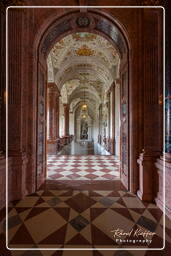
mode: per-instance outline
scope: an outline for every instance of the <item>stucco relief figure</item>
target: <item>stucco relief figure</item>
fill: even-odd
[[[80,135],[81,139],[82,140],[87,140],[88,138],[88,125],[86,121],[82,121],[81,124],[81,137]]]

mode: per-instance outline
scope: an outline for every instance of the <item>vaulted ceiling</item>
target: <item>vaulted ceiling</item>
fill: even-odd
[[[54,45],[49,54],[47,59],[48,71],[48,82],[55,82],[61,93],[63,103],[69,103],[73,110],[80,105],[79,103],[83,101],[87,103],[90,108],[96,108],[104,99],[104,95],[110,87],[113,82],[119,76],[119,66],[120,60],[119,55],[114,46],[103,37],[95,34],[85,32],[72,34],[65,37]],[[77,102],[74,107],[73,102]]]

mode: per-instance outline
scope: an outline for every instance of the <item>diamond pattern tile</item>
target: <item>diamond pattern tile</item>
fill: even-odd
[[[115,189],[115,182],[112,190],[101,187],[95,190],[91,188],[89,190],[71,189],[72,188],[57,190],[40,190],[18,202],[14,202],[12,208],[9,209],[9,247],[28,248],[28,247],[71,248],[82,248],[86,247],[91,248],[107,247],[111,248],[118,247],[128,247],[127,242],[119,242],[114,238],[112,230],[121,229],[125,231],[136,230],[137,228],[150,231],[155,233],[154,239],[152,239],[152,243],[143,245],[139,241],[135,244],[129,244],[130,247],[159,247],[163,244],[162,212],[157,208],[155,204],[143,204],[135,195],[124,190]],[[125,254],[127,251],[111,252],[97,251],[93,251],[91,256],[98,255],[107,256],[124,255],[131,255],[136,256],[135,252],[130,251],[130,254]],[[168,248],[171,241],[171,222],[167,218],[166,241]],[[41,255],[46,256],[58,255],[61,256],[65,255],[65,252],[57,251],[63,254],[55,254],[54,250],[47,254],[40,250]],[[1,248],[5,248],[2,243],[6,238],[0,234],[1,242]],[[141,256],[152,256],[144,250],[144,254],[137,254]],[[16,254],[11,251],[11,255],[20,256]],[[28,254],[23,251],[21,255]],[[3,255],[9,255],[7,252]],[[162,254],[167,256],[170,254]]]
[[[86,219],[82,216],[78,215],[80,216],[78,216],[70,221],[70,224],[78,231],[80,231],[87,226],[88,222],[89,223],[87,219]]]
[[[49,155],[48,158],[47,163],[48,161],[47,167],[48,171],[47,172],[47,179],[50,180],[118,180],[120,175],[119,174],[119,160],[115,159],[114,156],[80,156],[66,155],[68,156],[61,155],[57,156]]]

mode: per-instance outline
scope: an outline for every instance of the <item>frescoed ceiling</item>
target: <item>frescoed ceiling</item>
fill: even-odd
[[[109,42],[101,36],[89,33],[78,33],[67,36],[54,45],[53,49],[51,51],[52,58],[53,60],[53,64],[55,68],[60,69],[62,64],[63,64],[67,61],[72,61],[71,58],[76,57],[94,57],[92,56],[98,57],[110,68],[118,62],[118,56],[117,52]]]
[[[56,43],[50,52],[47,60],[48,72],[48,81],[50,82],[54,81],[58,87],[61,92],[62,100],[63,103],[70,103],[72,106],[72,101],[79,98],[81,102],[85,96],[86,91],[86,98],[94,101],[94,105],[100,105],[105,92],[108,90],[115,79],[118,78],[119,72],[119,67],[120,59],[118,53],[111,43],[101,36],[94,34],[85,32],[81,32],[66,36],[63,39]]]

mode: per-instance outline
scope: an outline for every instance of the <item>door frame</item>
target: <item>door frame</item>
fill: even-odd
[[[37,46],[37,60],[43,68],[44,71],[47,75],[47,68],[46,59],[48,54],[55,43],[63,38],[68,35],[79,32],[88,32],[98,34],[102,36],[108,40],[117,49],[119,53],[121,58],[121,62],[120,67],[121,67],[127,64],[128,70],[128,80],[127,87],[128,93],[127,97],[128,107],[128,126],[127,135],[128,145],[127,149],[128,163],[128,173],[127,182],[125,182],[121,174],[121,180],[128,190],[132,191],[131,176],[133,176],[133,171],[130,167],[130,157],[133,146],[129,144],[130,142],[131,130],[129,106],[131,102],[130,101],[129,93],[131,89],[130,84],[130,44],[127,33],[120,23],[111,16],[103,11],[91,9],[87,12],[83,14],[78,10],[74,11],[70,11],[66,14],[58,18],[52,18],[51,24],[42,32],[41,38],[39,38]],[[46,160],[42,162],[42,174],[38,176],[38,169],[36,172],[36,183],[37,189],[44,183],[46,176]],[[47,78],[43,85],[39,81],[40,74],[39,73],[39,68],[37,68],[38,75],[37,84],[37,90],[40,90],[39,86],[44,86],[46,89]],[[86,23],[86,19],[89,23],[88,27],[84,24],[80,26],[78,22],[81,17],[85,18],[81,21]],[[39,146],[38,143],[39,134],[38,123],[37,124],[37,150]],[[109,31],[113,28],[116,34],[112,36]],[[39,104],[39,93],[37,93],[37,109],[39,109],[38,102]],[[46,132],[44,135],[44,145],[46,145]],[[46,113],[46,102],[44,102],[44,113]],[[37,121],[39,118],[39,113],[37,110]],[[44,147],[43,154],[46,154],[46,150]],[[94,20],[98,20],[98,22],[96,24]],[[44,156],[43,159],[47,159]],[[46,100],[46,97],[43,98]]]

